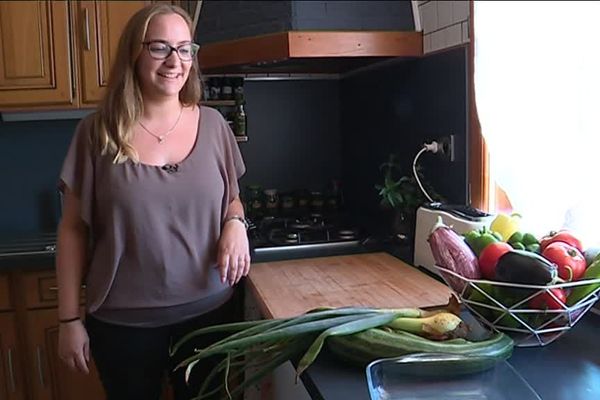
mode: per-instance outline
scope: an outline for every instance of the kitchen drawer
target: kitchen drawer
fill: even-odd
[[[56,307],[58,299],[58,291],[55,272],[53,271],[37,271],[25,274],[23,280],[26,298],[26,307],[31,309],[33,308]],[[85,300],[84,286],[82,286],[81,295],[82,304]]]
[[[11,295],[8,275],[0,275],[0,310],[7,310],[12,308]]]

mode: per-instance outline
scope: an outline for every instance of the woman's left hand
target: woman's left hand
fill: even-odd
[[[248,274],[250,267],[249,245],[245,227],[240,221],[234,220],[229,220],[223,227],[218,245],[218,265],[220,272],[221,282],[225,283],[227,280],[231,287],[240,281],[240,279]]]

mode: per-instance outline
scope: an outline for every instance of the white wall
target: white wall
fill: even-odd
[[[423,33],[423,39],[424,53],[426,54],[464,44],[469,42],[469,25],[470,21],[468,0],[458,0],[454,1],[418,1],[418,7]]]

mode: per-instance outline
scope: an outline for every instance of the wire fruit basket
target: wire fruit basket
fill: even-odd
[[[506,333],[515,341],[515,346],[524,347],[544,346],[556,340],[574,326],[599,298],[600,294],[600,279],[591,279],[548,285],[531,285],[485,280],[468,279],[455,272],[442,267],[436,266],[445,282],[459,297],[462,303],[484,324],[494,330]],[[553,293],[551,289],[562,289],[568,292],[577,287],[581,287],[587,285],[594,285],[598,286],[586,296],[573,305],[568,305],[563,302]],[[550,296],[558,306],[554,309],[538,309],[530,308],[530,301],[540,295]]]

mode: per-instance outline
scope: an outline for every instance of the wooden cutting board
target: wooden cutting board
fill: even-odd
[[[371,253],[365,254],[258,263],[252,265],[248,278],[248,286],[257,301],[260,310],[265,318],[282,318],[295,316],[320,306],[363,306],[387,308],[416,307],[434,306],[447,303],[451,293],[448,287],[415,268],[386,253]]]

